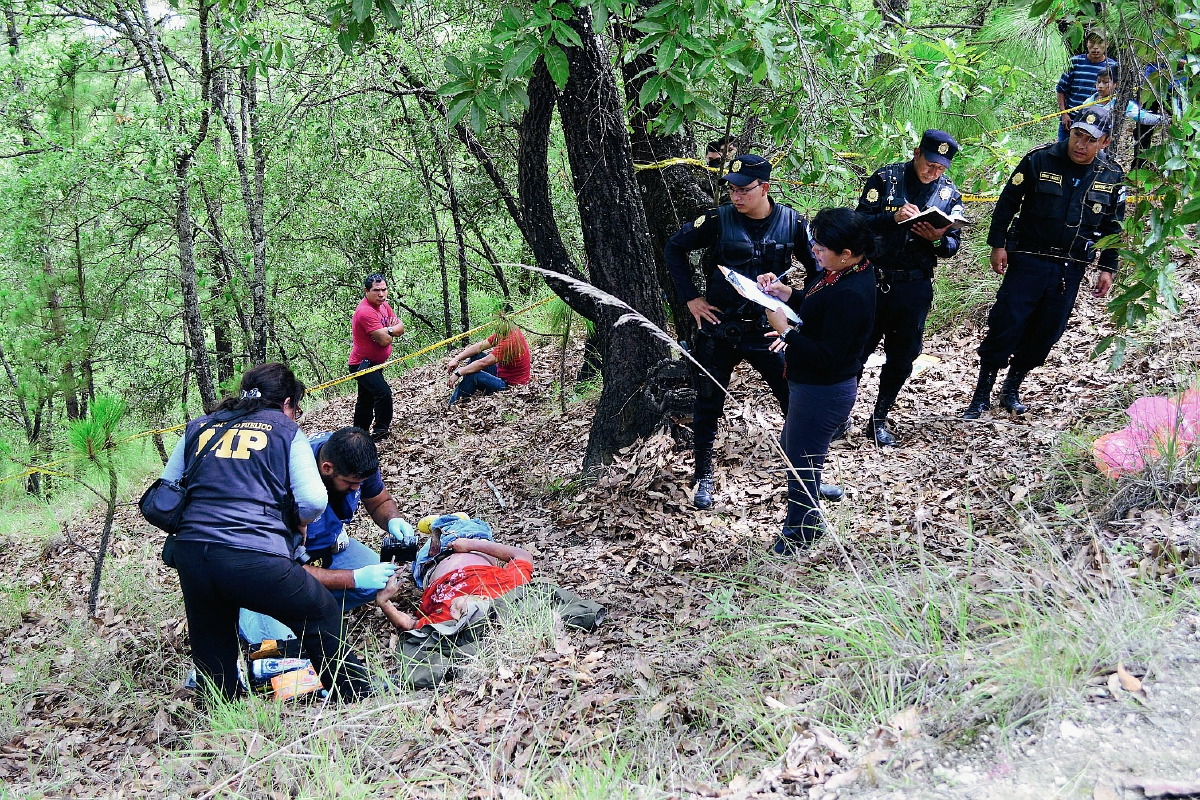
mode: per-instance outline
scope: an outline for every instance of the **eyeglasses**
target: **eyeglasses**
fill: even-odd
[[[764,185],[761,183],[757,183],[743,187],[730,186],[729,193],[732,195],[744,196],[753,190],[759,188]]]

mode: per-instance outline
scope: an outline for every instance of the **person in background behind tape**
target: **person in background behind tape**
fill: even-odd
[[[682,227],[666,243],[663,255],[680,298],[686,303],[699,328],[693,354],[702,367],[716,379],[718,387],[705,375],[699,375],[693,418],[695,466],[695,507],[705,509],[712,507],[714,484],[713,447],[732,371],[742,360],[748,361],[766,381],[786,417],[788,406],[788,389],[782,354],[771,351],[764,335],[769,329],[763,307],[740,296],[715,267],[721,265],[754,280],[764,273],[783,274],[796,256],[808,276],[817,272],[810,248],[807,222],[797,211],[770,198],[771,163],[759,155],[747,154],[734,158],[722,180],[730,185],[731,203],[708,211]],[[711,247],[710,257],[704,260],[707,292],[703,296],[692,281],[688,252]],[[842,490],[828,485],[821,492],[831,499],[840,499]]]
[[[383,275],[376,273],[367,276],[364,281],[365,296],[352,314],[352,347],[348,362],[350,372],[355,373],[386,362],[391,359],[393,341],[404,333],[404,326],[387,302],[387,282]],[[380,369],[356,378],[358,393],[353,418],[353,425],[369,432],[373,440],[378,441],[388,436],[393,414],[391,389]]]
[[[929,222],[918,222],[904,228],[901,223],[929,208],[936,208],[949,217],[963,215],[962,196],[945,172],[960,147],[953,137],[942,130],[926,130],[910,161],[886,165],[868,177],[856,210],[865,216],[881,243],[873,261],[877,283],[875,321],[863,355],[864,363],[882,341],[886,360],[881,370],[877,398],[865,431],[880,448],[897,446],[897,439],[889,429],[888,414],[912,371],[914,362],[922,350],[924,329],[933,298],[932,274],[939,258],[952,258],[959,249],[960,231],[949,226],[934,228]],[[850,422],[848,418],[834,435],[838,439],[848,431]]]
[[[365,431],[356,427],[346,427],[332,433],[319,434],[309,442],[329,499],[322,515],[308,525],[305,543],[306,555],[305,569],[329,589],[342,612],[376,601],[376,595],[396,569],[396,564],[381,564],[378,553],[349,535],[343,527],[352,520],[361,502],[377,527],[402,544],[416,544],[417,537],[412,525],[401,518],[395,502],[382,482],[376,445]],[[293,630],[267,615],[243,609],[239,616],[239,631],[246,642],[255,645],[271,640],[278,642],[294,638]]]
[[[962,417],[975,420],[991,408],[990,393],[1000,369],[1009,367],[999,395],[1000,406],[1015,415],[1028,411],[1018,394],[1027,372],[1041,365],[1065,330],[1086,268],[1095,261],[1100,272],[1092,295],[1103,298],[1110,289],[1118,262],[1118,250],[1112,246],[1096,251],[1098,240],[1121,232],[1125,213],[1124,172],[1100,152],[1109,142],[1111,111],[1103,106],[1086,109],[1072,125],[1068,141],[1042,145],[1026,153],[1004,187],[994,211],[987,239],[992,269],[1004,278],[988,317],[988,333],[979,348],[980,370],[974,394]]]
[[[232,698],[239,694],[237,619],[243,607],[275,617],[303,635],[304,649],[328,690],[345,700],[371,693],[369,676],[361,661],[343,643],[341,610],[328,590],[294,559],[302,547],[302,527],[318,518],[329,500],[308,440],[297,424],[306,387],[284,364],[270,363],[249,369],[242,377],[240,395],[225,400],[212,414],[190,421],[161,475],[164,480],[179,481],[192,460],[215,435],[219,443],[207,451],[190,480],[173,555],[185,604],[190,643],[198,670],[221,697]],[[216,425],[200,432],[215,417]]]

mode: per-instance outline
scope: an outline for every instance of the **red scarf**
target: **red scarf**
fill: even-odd
[[[829,270],[825,270],[820,280],[811,286],[805,294],[806,298],[811,296],[821,289],[827,286],[831,286],[840,280],[843,276],[860,272],[866,269],[870,266],[869,259],[865,258],[862,261],[852,267],[842,270],[834,272]]]

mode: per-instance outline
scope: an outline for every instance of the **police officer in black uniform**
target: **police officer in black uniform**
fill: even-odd
[[[990,394],[1000,368],[1009,367],[999,395],[999,404],[1013,414],[1023,414],[1028,409],[1017,394],[1027,372],[1043,364],[1050,350],[1064,332],[1086,267],[1096,261],[1100,272],[1093,295],[1100,298],[1108,294],[1117,265],[1118,250],[1109,247],[1097,253],[1095,245],[1102,237],[1121,232],[1125,211],[1124,172],[1101,152],[1108,143],[1111,120],[1109,108],[1097,106],[1086,109],[1076,118],[1066,141],[1041,145],[1025,155],[1003,189],[994,212],[988,236],[993,271],[1005,276],[988,319],[988,332],[978,351],[980,358],[980,372],[974,394],[963,418],[976,419],[991,408]]]
[[[677,290],[697,322],[698,332],[694,355],[702,366],[725,388],[736,365],[745,359],[764,377],[786,416],[789,401],[782,354],[770,351],[766,332],[771,330],[761,306],[740,296],[716,268],[720,264],[753,280],[763,273],[780,274],[790,267],[794,254],[809,275],[815,274],[816,263],[810,250],[807,222],[793,209],[769,198],[771,163],[759,155],[747,154],[734,158],[722,180],[730,184],[730,203],[709,211],[683,226],[665,245],[665,260]],[[692,417],[695,440],[695,507],[710,508],[713,500],[713,445],[726,394],[701,375]],[[702,296],[692,281],[688,251],[711,247],[709,257],[704,260],[707,294]],[[821,490],[828,499],[840,499],[843,490],[828,485]]]
[[[863,355],[863,362],[883,342],[886,360],[881,372],[877,399],[865,432],[880,446],[894,447],[898,440],[888,428],[887,415],[912,371],[913,363],[922,350],[922,337],[933,297],[932,274],[938,258],[951,258],[958,251],[961,232],[948,226],[935,228],[928,222],[918,222],[902,228],[901,223],[929,208],[937,208],[949,217],[963,214],[962,196],[945,172],[960,147],[951,135],[939,130],[926,130],[910,161],[885,165],[867,179],[856,210],[866,216],[880,243],[873,261],[877,282],[875,323]],[[838,431],[844,435],[850,420]]]

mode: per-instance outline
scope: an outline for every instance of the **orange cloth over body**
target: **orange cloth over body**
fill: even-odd
[[[489,598],[498,597],[517,587],[527,583],[531,580],[533,569],[531,562],[515,559],[503,567],[479,564],[460,567],[451,571],[426,587],[421,599],[420,610],[425,616],[418,621],[418,627],[452,620],[451,604],[455,598],[462,596],[475,596]]]

